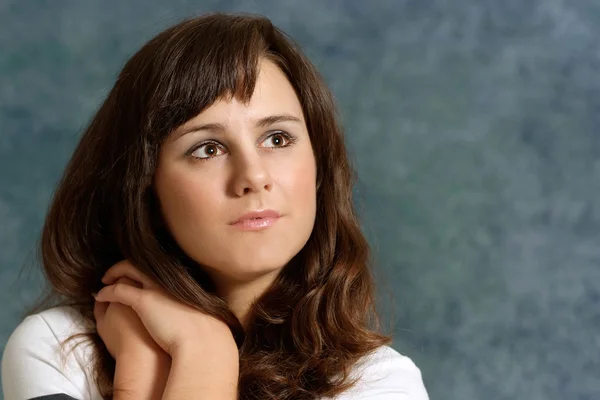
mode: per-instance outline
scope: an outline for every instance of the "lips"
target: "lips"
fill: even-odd
[[[244,214],[232,223],[231,226],[242,231],[262,231],[274,225],[279,220],[280,214],[273,210],[258,210]]]
[[[246,221],[266,219],[275,219],[280,217],[280,215],[277,211],[271,210],[255,210],[257,211],[252,211],[244,214],[231,223],[232,225],[242,223]]]

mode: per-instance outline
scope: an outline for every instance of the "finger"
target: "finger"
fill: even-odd
[[[142,283],[124,276],[119,278],[113,283],[124,283],[134,287],[141,288],[143,288],[143,284]]]
[[[136,310],[143,292],[144,290],[125,283],[116,283],[111,285],[106,286],[99,291],[95,297],[97,302],[117,302],[131,307]]]
[[[94,305],[93,312],[96,321],[101,320],[102,320],[110,303],[106,302],[100,302],[96,301]]]
[[[102,279],[102,282],[106,284],[113,284],[118,278],[122,277],[126,277],[133,280],[141,283],[145,287],[156,287],[155,283],[142,273],[127,260],[124,260],[117,263],[107,270]]]
[[[109,302],[100,302],[96,301],[94,305],[93,312],[96,323],[96,329],[99,333],[104,320],[104,319],[107,309],[110,304]]]

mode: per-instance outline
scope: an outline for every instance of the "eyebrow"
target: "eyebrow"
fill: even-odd
[[[207,124],[194,125],[187,128],[179,132],[174,135],[173,141],[177,140],[185,135],[189,133],[205,130],[210,131],[217,133],[222,133],[226,131],[226,127],[224,125],[217,123],[205,123]],[[299,118],[289,114],[282,114],[280,115],[273,115],[258,119],[255,123],[255,127],[262,128],[281,122],[288,122],[303,123]]]

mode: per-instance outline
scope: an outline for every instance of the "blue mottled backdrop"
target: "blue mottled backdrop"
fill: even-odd
[[[35,268],[35,247],[51,193],[86,123],[106,95],[124,61],[149,38],[181,18],[207,11],[242,11],[263,13],[297,39],[325,76],[339,102],[359,181],[355,194],[364,227],[377,255],[378,278],[383,299],[391,291],[394,301],[383,300],[384,317],[394,320],[395,348],[413,358],[420,367],[432,399],[544,399],[600,399],[600,39],[600,3],[596,0],[380,0],[292,1],[26,0],[0,0],[0,341],[1,350],[24,307],[39,293],[40,280]]]

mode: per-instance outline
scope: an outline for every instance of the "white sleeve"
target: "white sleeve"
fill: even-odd
[[[421,371],[410,358],[402,355],[390,347],[384,346],[382,350],[372,355],[359,371],[361,377],[355,386],[335,398],[335,400],[429,400],[422,378]]]
[[[2,359],[1,371],[2,379],[2,388],[5,400],[24,400],[44,396],[63,394],[81,400],[89,400],[86,389],[86,379],[84,371],[70,354],[64,366],[61,359],[59,340],[41,315],[33,315],[25,318],[11,335],[5,347]]]

